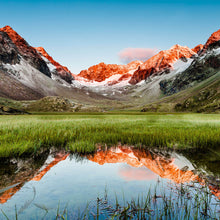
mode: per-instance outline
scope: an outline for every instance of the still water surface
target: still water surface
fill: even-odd
[[[176,153],[145,151],[135,149],[128,147],[118,147],[105,150],[107,151],[100,150],[93,155],[74,155],[64,152],[55,152],[45,153],[39,160],[27,159],[14,159],[9,164],[1,163],[0,182],[0,210],[4,210],[0,214],[0,219],[6,219],[3,213],[4,212],[9,219],[15,219],[15,213],[18,212],[18,219],[54,219],[59,205],[59,210],[63,210],[67,207],[69,218],[75,218],[73,213],[77,213],[77,209],[84,210],[88,202],[91,207],[98,196],[103,197],[107,191],[108,196],[108,200],[114,202],[116,197],[122,203],[145,196],[150,189],[153,190],[156,186],[163,187],[165,191],[176,184],[185,183],[191,184],[192,181],[196,182],[201,185],[203,181],[198,175],[197,166],[186,157]],[[217,202],[220,197],[220,191],[215,185],[211,184],[209,188],[215,197]],[[218,178],[218,173],[203,169],[208,167],[203,165],[202,172],[212,173],[212,181],[216,182]]]

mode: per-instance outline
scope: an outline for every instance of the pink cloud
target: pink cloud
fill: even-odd
[[[126,48],[119,52],[119,57],[120,61],[124,63],[128,63],[135,60],[144,61],[148,60],[150,58],[156,54],[157,54],[158,50],[157,49],[145,48]]]

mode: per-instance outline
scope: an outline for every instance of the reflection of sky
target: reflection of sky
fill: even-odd
[[[129,200],[135,196],[142,195],[146,192],[149,187],[156,183],[157,175],[152,173],[151,171],[146,168],[133,168],[126,164],[122,164],[118,163],[114,164],[105,164],[101,166],[99,164],[89,161],[82,163],[67,159],[62,161],[54,167],[39,181],[31,181],[25,184],[20,191],[19,191],[6,203],[0,206],[9,216],[13,216],[14,205],[17,204],[18,211],[27,201],[32,199],[34,195],[34,187],[36,191],[36,196],[31,205],[20,214],[20,215],[23,220],[27,216],[43,215],[45,212],[34,205],[35,204],[39,204],[48,208],[58,207],[57,206],[60,200],[60,208],[64,207],[67,202],[69,202],[69,207],[78,207],[86,204],[87,201],[94,200],[98,195],[102,195],[107,187],[109,199],[114,200],[116,193],[120,202],[120,199],[122,202],[122,196],[124,193],[125,199]],[[50,212],[57,212],[53,209],[50,209]],[[0,218],[1,220],[1,213]]]
[[[124,179],[127,181],[139,181],[143,180],[147,181],[152,180],[156,180],[158,177],[158,175],[152,172],[152,171],[145,167],[142,167],[138,168],[132,167],[128,165],[122,165],[119,169],[119,175]]]

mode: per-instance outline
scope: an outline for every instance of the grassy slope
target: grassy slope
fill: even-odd
[[[22,104],[21,102],[9,99],[0,97],[0,106],[8,106],[6,107],[12,108],[19,109],[19,110],[23,108]]]
[[[106,144],[109,146],[118,144],[118,143],[138,146],[161,147],[168,147],[180,149],[187,148],[219,148],[220,144],[220,115],[188,114],[174,114],[170,115],[162,114],[149,114],[137,115],[133,114],[117,115],[104,114],[88,115],[77,115],[48,115],[0,116],[0,157],[9,157],[21,155],[25,153],[32,153],[37,152],[44,147],[58,147],[65,148],[72,151],[82,152],[82,153],[95,151],[97,143]]]
[[[220,72],[218,72],[218,73],[198,84],[193,87],[184,90],[176,94],[170,96],[162,97],[159,101],[146,105],[145,107],[147,111],[161,111],[170,112],[178,110],[187,111],[197,111],[212,112],[216,111],[216,103],[219,107],[220,103]],[[210,94],[208,97],[204,97],[204,93],[208,93],[207,92]],[[181,108],[175,108],[178,103],[180,107]],[[190,102],[190,105],[186,105],[187,102]],[[217,111],[219,111],[218,108]]]

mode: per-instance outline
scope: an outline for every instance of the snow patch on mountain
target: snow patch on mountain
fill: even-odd
[[[57,70],[57,67],[54,65],[45,57],[40,53],[38,52],[39,54],[46,63],[51,73],[51,78],[62,85],[66,87],[69,87],[70,89],[71,85],[61,78],[59,75],[55,74]]]
[[[219,55],[220,53],[220,48],[216,48],[218,49],[213,49],[213,53],[216,55]]]
[[[147,98],[148,99],[154,101],[154,99],[157,99],[160,95],[161,91],[160,90],[160,84],[159,86],[160,81],[167,79],[173,78],[174,77],[180,73],[186,70],[192,63],[194,59],[190,58],[187,58],[186,61],[184,61],[180,59],[175,62],[172,69],[169,74],[164,73],[161,75],[157,75],[148,77],[146,80],[143,80],[136,85],[138,86],[135,90],[135,94],[140,94],[140,97],[143,93]]]

